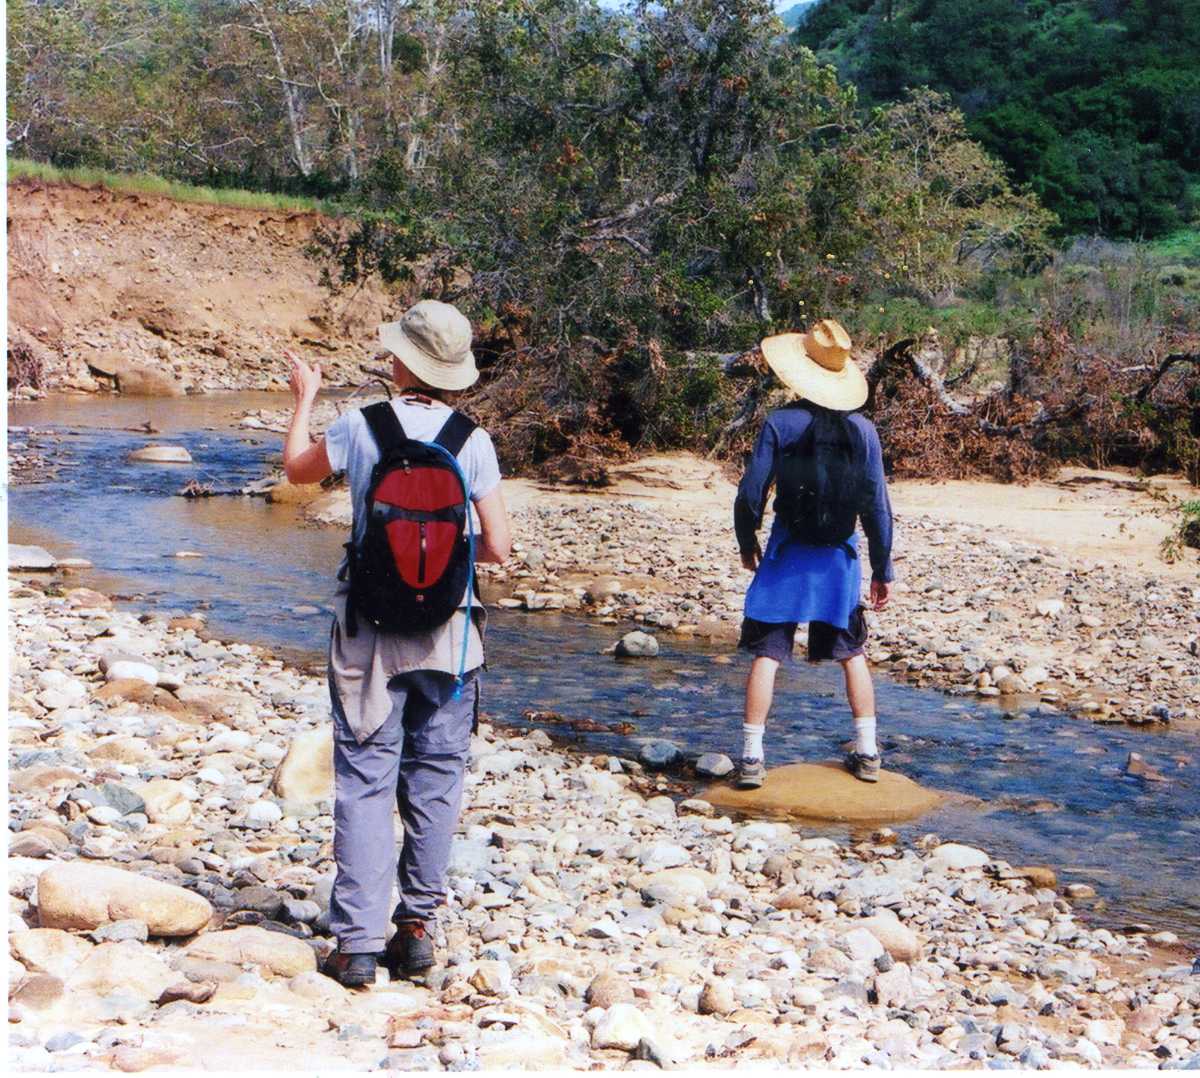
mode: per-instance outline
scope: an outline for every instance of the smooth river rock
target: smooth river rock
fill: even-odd
[[[123,870],[99,865],[73,862],[50,866],[38,877],[37,900],[39,922],[42,927],[75,930],[91,930],[110,922],[130,919],[145,922],[152,936],[184,936],[196,933],[207,925],[212,915],[212,907],[206,899],[183,888]]]
[[[641,631],[633,631],[623,636],[616,646],[615,654],[620,657],[656,657],[659,652],[659,645],[656,637]]]
[[[327,725],[298,735],[291,741],[286,754],[277,767],[270,785],[271,792],[286,803],[311,804],[332,798],[334,781],[332,731]]]
[[[128,459],[133,462],[156,463],[189,464],[194,461],[186,447],[165,445],[151,445],[132,450],[128,455]]]
[[[36,546],[14,544],[10,543],[8,547],[8,567],[10,571],[44,571],[53,570],[56,566],[56,558],[43,548]]]
[[[236,964],[248,964],[262,967],[278,976],[291,977],[317,969],[314,951],[303,941],[293,936],[255,926],[243,926],[235,929],[203,934],[187,946],[187,954],[192,957]]]
[[[699,796],[718,808],[749,814],[812,820],[826,820],[862,823],[893,822],[916,818],[940,804],[941,794],[923,787],[899,773],[883,770],[876,784],[864,783],[854,778],[838,762],[792,764],[770,770],[762,787],[755,790],[738,790],[724,784],[711,786]]]
[[[64,979],[86,958],[94,946],[90,941],[59,929],[38,928],[12,933],[9,938],[10,953],[31,972],[50,974]]]

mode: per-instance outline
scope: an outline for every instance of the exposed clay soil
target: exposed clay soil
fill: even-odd
[[[286,388],[287,367],[280,352],[286,347],[321,363],[331,384],[356,384],[364,379],[357,365],[373,354],[375,324],[387,318],[394,304],[379,288],[364,288],[351,299],[332,299],[319,280],[319,267],[303,251],[323,218],[313,213],[250,210],[179,202],[163,197],[115,193],[105,188],[21,181],[8,184],[9,287],[9,340],[30,343],[47,366],[45,388],[93,391],[108,383],[92,378],[88,364],[122,362],[144,366],[173,379],[182,391]]]

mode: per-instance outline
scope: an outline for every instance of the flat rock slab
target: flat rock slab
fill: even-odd
[[[852,777],[838,762],[791,764],[768,771],[763,787],[755,790],[738,790],[727,784],[713,785],[699,796],[720,809],[751,815],[859,823],[888,823],[915,818],[935,807],[942,799],[942,795],[919,785],[901,774],[883,770],[877,783],[864,783]]]
[[[8,566],[11,571],[46,571],[53,570],[56,566],[56,560],[46,549],[36,546],[23,545],[8,543]]]
[[[192,458],[186,447],[167,445],[150,445],[131,451],[128,455],[129,461],[152,463],[171,463],[188,464],[192,463]]]

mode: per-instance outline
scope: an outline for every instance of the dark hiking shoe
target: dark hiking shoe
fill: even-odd
[[[765,778],[766,770],[763,760],[743,759],[740,764],[734,778],[734,786],[739,789],[750,789],[762,787]]]
[[[846,754],[844,763],[846,768],[853,776],[861,781],[873,783],[878,782],[881,768],[881,755],[868,755],[852,751]]]
[[[397,930],[387,945],[385,953],[385,965],[393,979],[413,977],[425,972],[434,965],[434,945],[425,923],[416,920],[397,923]]]
[[[348,954],[334,951],[327,959],[322,969],[323,973],[348,988],[369,986],[375,983],[377,967],[377,955],[373,953],[354,953]]]

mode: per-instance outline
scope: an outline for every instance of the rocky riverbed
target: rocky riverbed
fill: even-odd
[[[1200,976],[1170,935],[1119,934],[1081,924],[1050,869],[1004,865],[978,850],[928,836],[906,849],[886,830],[850,846],[808,837],[783,823],[729,819],[704,802],[667,796],[665,781],[628,760],[557,752],[543,732],[517,734],[484,722],[476,738],[439,941],[443,961],[424,984],[378,982],[372,990],[349,993],[315,971],[332,944],[325,933],[332,867],[327,700],[323,680],[250,646],[208,638],[201,615],[172,619],[120,610],[99,592],[73,587],[70,575],[40,572],[10,579],[10,1061],[19,1070],[115,1068],[284,1069],[733,1066],[746,1061],[815,1066],[1195,1066],[1200,1060]]]

